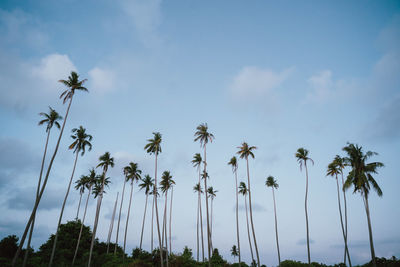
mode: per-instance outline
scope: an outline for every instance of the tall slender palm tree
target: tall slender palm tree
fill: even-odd
[[[239,193],[243,195],[245,200],[245,209],[246,215],[247,229],[249,244],[252,260],[252,262],[254,262],[254,258],[252,245],[250,233],[249,224],[248,213],[247,204],[247,200],[248,190],[246,185],[244,182],[240,182],[239,189]]]
[[[198,141],[200,142],[200,146],[204,148],[204,157],[203,155],[204,161],[203,160],[204,165],[204,168],[203,173],[206,174],[207,172],[206,150],[206,146],[208,142],[212,142],[214,138],[215,138],[213,134],[208,132],[208,127],[207,123],[204,123],[197,126],[196,131],[194,135],[195,136],[194,141]],[[207,180],[205,177],[204,182],[205,193],[206,205],[206,211],[207,229],[208,251],[208,265],[211,266],[210,260],[211,256],[211,236],[210,227],[209,212],[208,203],[207,198],[208,200],[207,185]]]
[[[40,189],[42,176],[44,167],[44,164],[47,152],[47,148],[51,130],[54,124],[58,129],[60,129],[60,125],[58,121],[62,119],[62,118],[55,110],[50,107],[49,108],[50,112],[47,114],[43,112],[39,113],[39,115],[44,117],[44,119],[40,121],[39,121],[38,125],[46,125],[46,131],[47,135],[41,166],[38,182],[36,193],[36,201],[38,197]],[[25,267],[27,262],[30,245],[31,243],[32,235],[34,227],[35,219],[35,215],[32,221],[28,238],[27,247],[25,251],[24,259],[23,263],[23,267]]]
[[[142,178],[142,183],[140,184],[139,185],[140,190],[145,189],[146,200],[145,201],[145,205],[143,219],[141,234],[140,245],[140,249],[142,249],[142,244],[143,236],[145,221],[146,213],[147,209],[148,197],[154,185],[154,180],[148,174],[146,175],[145,176],[143,180]]]
[[[208,193],[209,197],[211,200],[211,211],[210,222],[210,226],[211,238],[212,236],[213,220],[213,201],[216,196],[216,194],[218,191],[219,190],[214,190],[214,189],[211,185],[208,189]],[[212,245],[212,242],[211,243]]]
[[[201,235],[202,253],[202,258],[204,263],[204,250],[203,233],[202,220],[202,216],[201,201],[200,197],[198,199],[197,219],[197,261],[199,261],[199,222],[200,220],[201,228]],[[193,188],[194,192],[198,192],[199,197],[203,192],[199,181]]]
[[[96,166],[98,167],[102,167],[103,171],[101,176],[102,182],[101,180],[101,185],[99,195],[97,202],[96,213],[95,218],[91,243],[90,250],[89,254],[88,267],[90,267],[93,248],[95,240],[98,223],[100,212],[102,201],[105,182],[106,178],[106,174],[108,170],[109,167],[114,167],[114,158],[112,157],[111,156],[109,152],[105,152],[105,154],[101,155],[99,158],[100,163]]]
[[[85,220],[87,209],[89,199],[92,192],[92,188],[95,184],[96,182],[99,178],[96,174],[96,173],[93,167],[89,172],[89,175],[87,176],[82,176],[81,180],[83,177],[85,182],[84,181],[85,186],[88,190],[88,193],[86,201],[85,208],[83,216],[81,223],[81,226],[74,255],[72,263],[72,267],[74,265],[77,255],[81,237],[82,233],[83,227]]]
[[[300,170],[302,170],[302,166],[304,165],[306,172],[306,182],[305,203],[305,212],[306,222],[307,242],[307,247],[308,263],[310,267],[311,265],[310,253],[309,240],[309,235],[308,214],[307,204],[308,194],[308,176],[307,161],[310,161],[314,165],[314,161],[310,158],[308,156],[309,151],[308,150],[303,148],[299,148],[295,154],[295,156],[300,166]]]
[[[118,243],[119,231],[120,223],[122,208],[124,197],[125,187],[126,183],[126,179],[124,176],[124,180],[122,194],[120,206],[118,220],[116,236],[116,239],[114,249],[114,255],[116,255],[117,247],[118,247]]]
[[[78,220],[80,208],[82,197],[85,191],[86,185],[85,186],[87,176],[82,176],[76,181],[75,182],[75,189],[79,191],[80,196],[78,204],[77,212],[76,216],[76,220]]]
[[[157,194],[157,197],[159,197],[159,193],[155,191],[154,182],[153,185],[151,192],[148,194],[153,195],[152,208],[151,225],[151,250],[153,253],[153,240],[154,240],[153,236],[154,220],[154,215],[155,199],[154,194]]]
[[[281,263],[279,246],[278,233],[277,222],[276,205],[274,189],[278,189],[279,186],[273,176],[268,176],[265,183],[267,187],[271,187],[273,196],[275,221],[275,226],[276,240],[278,257],[279,267]]]
[[[344,185],[344,189],[348,189],[352,184],[354,187],[353,193],[360,193],[363,199],[365,209],[367,217],[369,236],[371,254],[373,265],[375,267],[376,265],[375,252],[374,248],[372,230],[369,207],[368,198],[371,187],[375,190],[380,198],[383,194],[381,189],[375,180],[372,175],[377,174],[377,169],[384,166],[384,164],[380,162],[374,162],[366,163],[372,156],[379,154],[371,151],[364,153],[361,146],[356,145],[349,143],[343,149],[347,154],[345,161],[351,168]]]
[[[117,205],[119,194],[119,192],[117,192],[117,196],[116,198],[114,207],[110,223],[109,231],[107,241],[107,252],[106,252],[108,255],[109,251],[109,246],[114,224],[115,216]]]
[[[258,267],[260,267],[260,263],[258,249],[256,240],[256,236],[254,226],[252,212],[252,204],[250,180],[249,167],[248,159],[250,155],[254,160],[254,155],[253,150],[258,149],[254,146],[250,146],[245,142],[243,142],[241,146],[237,147],[240,150],[236,153],[243,159],[244,157],[246,160],[247,169],[248,187],[249,200],[250,218],[251,225],[254,243],[256,254]]]
[[[165,236],[166,257],[166,262],[168,267],[169,264],[168,259],[169,251],[168,247],[167,226],[167,213],[168,193],[169,190],[172,186],[172,184],[175,184],[169,171],[164,171],[161,178],[160,184],[162,193],[164,193],[165,197],[164,215],[163,218],[163,225],[162,229],[163,237],[163,241]],[[162,240],[162,245],[163,247],[164,243]]]
[[[130,162],[129,165],[124,168],[124,174],[126,178],[126,180],[131,182],[130,200],[129,201],[127,216],[126,221],[125,232],[124,236],[123,257],[123,261],[125,257],[126,240],[128,228],[129,219],[130,215],[131,204],[133,191],[133,183],[135,182],[137,183],[141,178],[141,173],[142,171],[138,169],[138,164],[136,163]]]
[[[172,254],[172,216],[173,192],[173,186],[175,183],[172,179],[170,187],[171,193],[170,204],[170,208],[169,225],[169,242],[170,254]]]
[[[236,245],[233,245],[231,249],[231,254],[234,258],[235,260],[235,257],[239,255]],[[240,265],[240,262],[239,263]]]
[[[198,197],[197,220],[199,220],[199,214],[200,216],[201,238],[202,248],[202,259],[204,263],[204,248],[203,229],[202,221],[201,206],[201,192],[202,194],[201,187],[200,188],[200,189],[196,191],[198,193]],[[198,181],[199,185],[200,187],[201,180],[201,166],[202,158],[200,154],[201,153],[196,153],[194,156],[192,161],[193,167],[197,168],[198,174]],[[199,225],[197,221],[197,242],[198,246],[197,255],[197,261],[199,261]]]
[[[16,262],[23,246],[28,232],[32,222],[35,215],[42,196],[44,192],[53,163],[57,153],[64,129],[71,105],[75,90],[82,91],[89,91],[83,85],[86,80],[79,80],[79,75],[75,72],[71,72],[71,74],[68,78],[68,80],[58,80],[62,83],[69,88],[61,94],[60,98],[63,98],[64,105],[70,99],[67,109],[56,146],[53,154],[50,160],[46,174],[44,180],[37,198],[36,198],[34,206],[22,236],[17,250],[15,254],[13,259],[12,266],[14,267],[16,266]]]
[[[54,239],[52,251],[49,263],[49,267],[51,267],[53,263],[59,229],[60,227],[65,206],[69,193],[73,178],[75,171],[78,158],[79,154],[84,155],[87,147],[88,147],[89,152],[92,148],[92,144],[89,142],[92,140],[92,136],[86,133],[86,129],[81,126],[77,128],[72,129],[72,133],[71,137],[74,141],[69,147],[69,149],[73,149],[73,153],[75,153],[75,159],[72,172],[68,186],[67,191],[65,195],[60,214],[57,227],[56,234]]]
[[[333,162],[330,163],[327,168],[327,172],[326,176],[328,176],[335,177],[337,188],[337,195],[339,212],[340,220],[342,231],[343,236],[345,245],[345,253],[349,256],[347,243],[347,238],[344,225],[343,220],[341,205],[340,196],[340,192],[338,178],[338,174],[340,174],[340,169],[336,163],[334,158]],[[348,257],[350,267],[351,267],[351,262],[350,257]]]
[[[344,189],[344,178],[343,171],[346,165],[344,160],[341,156],[337,155],[336,155],[333,161],[339,172],[341,176],[342,185],[342,189],[344,204],[344,224],[346,240],[346,245],[347,243],[348,232],[347,221],[347,209],[346,192]],[[350,261],[350,256],[347,252],[347,251],[345,247],[344,254],[344,262],[346,265],[346,255]],[[351,266],[351,262],[349,262],[350,267]]]
[[[161,134],[158,132],[153,132],[153,139],[147,139],[148,143],[147,143],[144,148],[148,154],[155,154],[155,175],[153,200],[154,202],[156,213],[156,221],[158,234],[159,242],[159,250],[161,263],[161,267],[165,266],[164,265],[163,260],[163,256],[161,242],[161,236],[159,224],[158,208],[157,203],[158,192],[157,191],[157,162],[158,154],[162,152],[161,146],[162,138]]]
[[[241,266],[241,260],[240,247],[239,228],[238,209],[238,191],[237,172],[238,166],[237,159],[235,156],[233,156],[228,163],[228,165],[231,165],[233,174],[234,172],[235,182],[235,188],[236,206],[236,225],[237,243],[237,251],[239,262],[239,267]]]

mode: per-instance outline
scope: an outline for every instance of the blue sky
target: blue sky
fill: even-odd
[[[3,126],[0,135],[1,158],[0,167],[0,238],[12,234],[20,235],[32,204],[45,139],[44,128],[37,126],[39,112],[47,111],[49,105],[64,115],[65,109],[58,97],[64,88],[56,81],[66,78],[71,70],[76,70],[87,82],[89,94],[76,93],[59,152],[41,204],[33,243],[35,250],[56,229],[57,219],[72,167],[73,155],[67,148],[70,142],[70,129],[83,125],[93,137],[93,150],[79,160],[76,177],[86,173],[89,168],[96,165],[98,157],[107,150],[115,157],[116,167],[110,171],[112,185],[104,199],[99,228],[99,238],[105,241],[116,193],[122,191],[122,168],[131,161],[137,162],[144,173],[154,174],[153,159],[142,149],[154,130],[163,133],[163,152],[160,157],[159,171],[170,170],[176,182],[173,221],[174,251],[182,251],[184,244],[195,249],[196,197],[192,191],[197,175],[190,162],[194,153],[200,152],[199,144],[192,142],[196,125],[207,122],[216,139],[208,148],[210,183],[219,191],[215,200],[214,244],[226,258],[232,261],[229,251],[235,241],[234,208],[234,182],[231,170],[226,164],[243,140],[258,147],[255,159],[250,162],[253,195],[255,228],[258,238],[261,261],[269,266],[277,266],[271,192],[263,185],[268,174],[275,176],[280,186],[277,196],[281,258],[306,261],[305,224],[303,207],[305,178],[293,156],[298,147],[306,147],[316,164],[310,167],[309,210],[312,260],[333,263],[339,262],[343,255],[343,243],[340,230],[334,179],[325,177],[327,165],[349,140],[380,154],[373,159],[385,163],[376,178],[384,193],[382,199],[371,193],[370,202],[376,252],[378,256],[400,256],[399,199],[396,189],[400,186],[398,175],[400,139],[400,4],[396,1],[251,1],[80,1],[1,1],[0,11],[0,121]],[[348,192],[350,254],[355,263],[363,263],[369,260],[367,221],[360,196]],[[138,245],[145,195],[135,187],[129,232],[128,251]],[[68,201],[64,221],[74,219],[79,197],[78,192],[72,192]],[[244,212],[240,212],[242,255],[249,261]],[[239,161],[239,180],[245,180],[244,161]],[[149,248],[149,235],[146,231],[144,246]],[[55,131],[50,146],[51,151],[56,140]],[[93,223],[93,214],[89,213],[89,224]]]

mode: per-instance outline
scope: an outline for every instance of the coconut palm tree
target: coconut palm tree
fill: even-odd
[[[211,238],[212,236],[213,219],[213,201],[216,196],[217,190],[214,190],[214,189],[211,185],[208,189],[208,195],[211,200],[211,214],[210,218],[211,220],[210,224],[210,228]],[[212,245],[212,242],[211,243]]]
[[[164,193],[165,197],[165,203],[163,221],[162,231],[163,235],[162,242],[162,247],[164,244],[164,237],[165,235],[166,255],[166,262],[168,267],[168,248],[167,227],[167,213],[168,193],[169,190],[172,186],[172,184],[175,184],[169,171],[164,171],[161,178],[160,184],[162,193]]]
[[[337,188],[338,207],[339,209],[340,220],[342,231],[343,236],[345,245],[345,253],[349,256],[347,242],[347,237],[345,231],[343,220],[341,205],[340,196],[340,192],[338,178],[338,174],[340,174],[340,170],[334,159],[333,162],[330,163],[327,168],[327,172],[326,176],[330,176],[335,177]],[[351,262],[350,257],[348,257],[349,261],[349,265],[351,266]]]
[[[83,227],[85,220],[87,209],[89,199],[92,192],[92,188],[95,184],[98,179],[99,181],[99,177],[97,176],[95,171],[93,167],[89,172],[89,175],[87,176],[82,176],[81,179],[84,180],[84,184],[87,189],[88,189],[88,193],[86,201],[85,208],[81,224],[81,226],[79,234],[75,251],[72,263],[72,267],[74,265],[78,251],[79,246],[82,233]]]
[[[148,194],[153,195],[152,208],[151,225],[151,250],[153,253],[153,239],[154,241],[153,237],[154,215],[155,199],[154,194],[158,194],[157,195],[157,197],[159,197],[159,193],[158,192],[156,193],[155,191],[154,182],[153,185],[151,192]]]
[[[130,162],[129,165],[124,168],[124,174],[126,178],[126,181],[130,181],[131,183],[131,187],[130,198],[128,208],[126,223],[124,238],[123,255],[123,261],[125,257],[126,240],[128,227],[130,213],[132,196],[133,192],[133,183],[135,182],[137,183],[141,178],[141,173],[142,171],[138,169],[138,164],[136,163]]]
[[[192,161],[193,167],[197,168],[198,172],[198,188],[197,190],[194,191],[198,193],[197,218],[197,261],[199,261],[199,214],[200,216],[201,237],[202,249],[202,259],[204,263],[204,249],[203,228],[202,222],[201,203],[201,194],[202,192],[200,184],[201,180],[201,173],[200,169],[202,160],[200,153],[196,153],[194,156]]]
[[[89,152],[92,148],[92,144],[89,142],[92,140],[92,136],[86,133],[86,129],[81,126],[77,128],[72,129],[72,133],[71,138],[75,141],[68,147],[76,154],[72,172],[68,186],[67,191],[65,195],[60,214],[57,227],[56,234],[54,239],[52,251],[49,263],[49,267],[51,267],[53,262],[58,236],[58,232],[60,227],[65,206],[69,193],[73,178],[75,171],[78,158],[79,154],[84,155],[87,147],[88,147]]]
[[[277,222],[276,205],[275,198],[274,189],[278,189],[279,186],[273,176],[268,176],[265,183],[267,187],[271,187],[273,196],[275,221],[276,242],[277,244],[278,259],[279,265],[279,267],[281,263],[280,256],[279,244],[278,235]]]
[[[236,245],[233,245],[231,249],[231,254],[234,258],[235,260],[235,257],[239,255]],[[240,265],[240,262],[239,263]]]
[[[62,118],[55,110],[50,107],[49,108],[50,112],[47,114],[43,112],[39,113],[39,115],[44,117],[44,119],[40,121],[39,121],[38,125],[46,125],[47,138],[46,139],[44,151],[42,159],[41,167],[38,182],[36,193],[36,199],[38,198],[40,189],[42,176],[44,167],[44,164],[47,152],[47,148],[51,129],[54,125],[59,129],[60,129],[60,125],[57,121],[62,119]],[[28,237],[27,248],[25,251],[24,259],[23,263],[23,267],[25,267],[27,262],[30,245],[31,243],[32,235],[34,227],[35,220],[35,216],[34,215],[30,229],[29,235]]]
[[[107,172],[109,167],[114,167],[114,158],[112,157],[111,156],[109,152],[105,152],[105,154],[101,155],[99,158],[100,163],[96,166],[98,167],[102,167],[103,171],[102,175],[101,176],[102,181],[101,182],[100,192],[98,192],[99,197],[97,201],[96,213],[95,218],[91,243],[90,250],[89,254],[88,267],[90,267],[91,262],[91,258],[93,250],[96,234],[100,212],[102,202],[104,187],[106,179],[106,174]]]
[[[240,182],[239,189],[239,193],[243,195],[245,200],[245,210],[246,214],[247,230],[249,243],[252,260],[252,262],[254,262],[254,258],[252,246],[250,233],[249,226],[248,212],[247,205],[247,198],[248,192],[249,192],[245,183],[244,182]]]
[[[238,192],[237,173],[238,166],[237,161],[237,159],[235,156],[233,156],[228,163],[228,165],[231,165],[233,174],[234,172],[235,180],[235,188],[236,206],[236,220],[237,246],[237,251],[239,262],[239,267],[241,266],[241,259],[240,248],[239,229],[238,208]]]
[[[64,129],[71,105],[75,90],[82,91],[89,91],[83,85],[86,80],[79,80],[79,75],[75,72],[71,72],[71,74],[68,78],[68,80],[58,80],[69,88],[61,94],[60,98],[63,98],[64,105],[69,99],[69,103],[67,109],[56,146],[53,154],[50,160],[46,174],[44,178],[43,184],[41,187],[40,192],[37,197],[31,214],[28,221],[16,252],[13,259],[12,266],[15,267],[18,257],[23,246],[28,232],[34,217],[35,217],[36,212],[42,196],[44,192],[52,166],[57,153]]]
[[[257,263],[258,267],[260,267],[260,263],[258,249],[256,240],[256,236],[254,226],[252,212],[252,203],[250,182],[249,167],[248,159],[250,155],[254,160],[254,155],[253,150],[257,149],[256,148],[255,146],[250,146],[245,142],[243,142],[241,146],[237,147],[240,150],[236,153],[243,159],[244,157],[246,160],[247,169],[248,187],[249,200],[250,218],[251,225],[254,243],[257,259]]]
[[[344,187],[344,178],[343,171],[345,167],[345,163],[343,158],[338,155],[336,155],[333,161],[334,164],[339,172],[341,176],[342,185],[342,189],[344,204],[344,224],[346,240],[346,245],[347,243],[348,232],[347,221],[347,208],[346,193],[343,187]],[[347,252],[346,248],[345,247],[344,254],[344,262],[346,265],[346,255],[349,260],[349,264],[351,267],[350,256]]]
[[[126,183],[126,179],[124,176],[124,180],[122,194],[120,206],[118,220],[116,236],[116,239],[114,249],[114,255],[116,255],[116,254],[118,243],[119,229],[121,216],[122,208],[124,197],[125,187]]]
[[[171,192],[170,205],[169,227],[169,242],[170,254],[172,254],[172,214],[173,192],[173,186],[175,183],[172,179],[171,182],[170,188]]]
[[[108,255],[109,251],[109,246],[114,224],[115,216],[117,205],[119,194],[119,192],[117,192],[117,196],[116,198],[114,207],[110,223],[109,231],[107,241],[107,252],[106,252]]]
[[[311,265],[310,253],[309,242],[309,235],[308,216],[307,204],[308,192],[308,176],[307,161],[310,161],[314,165],[314,161],[310,158],[308,156],[309,151],[308,150],[303,148],[299,148],[295,154],[295,156],[300,166],[300,170],[302,170],[302,166],[304,165],[306,172],[306,183],[305,202],[305,211],[306,223],[307,241],[307,245],[308,263],[310,267]]]
[[[368,198],[371,187],[374,189],[380,198],[383,194],[381,189],[375,180],[372,175],[377,174],[377,169],[384,166],[384,164],[380,162],[376,162],[366,163],[372,156],[379,154],[375,152],[368,151],[364,153],[361,146],[356,145],[349,143],[342,149],[347,153],[347,157],[345,157],[345,161],[351,168],[344,185],[344,189],[348,189],[352,184],[354,187],[353,193],[360,193],[363,199],[367,218],[369,234],[370,247],[373,266],[376,267],[375,253],[374,248],[372,230],[369,207]]]
[[[145,201],[145,205],[143,219],[141,234],[140,245],[140,251],[142,248],[142,244],[143,236],[145,221],[147,207],[148,197],[154,185],[154,181],[148,174],[146,175],[145,176],[143,180],[142,178],[142,183],[140,184],[139,185],[140,190],[145,189],[146,200]]]
[[[154,190],[153,199],[155,207],[156,213],[156,221],[158,234],[159,242],[159,250],[161,263],[161,267],[165,266],[164,265],[163,260],[161,240],[161,236],[159,224],[158,208],[157,203],[157,198],[158,194],[157,189],[157,162],[158,154],[162,152],[161,146],[162,138],[161,134],[158,132],[153,132],[153,139],[147,139],[148,143],[147,143],[144,148],[148,154],[155,154],[155,173]]]
[[[199,261],[199,220],[201,225],[201,231],[202,255],[203,263],[204,261],[204,245],[203,238],[202,219],[202,212],[201,205],[201,201],[200,198],[198,202],[197,217],[197,261]],[[201,194],[203,193],[200,183],[197,183],[193,188],[194,192]]]
[[[81,176],[75,183],[75,189],[79,191],[80,196],[78,204],[77,212],[76,216],[76,220],[78,220],[79,213],[82,197],[85,191],[86,185],[85,186],[87,176]]]
[[[208,132],[208,127],[207,123],[204,123],[197,126],[196,131],[194,135],[195,136],[194,140],[195,142],[199,141],[200,142],[200,146],[204,148],[204,157],[203,155],[204,161],[204,168],[203,173],[206,174],[207,172],[206,150],[206,146],[208,142],[213,142],[211,141],[215,138],[213,134]],[[212,245],[211,242],[211,238],[209,214],[208,201],[207,202],[208,197],[207,188],[207,179],[204,179],[205,196],[206,202],[206,209],[207,229],[208,251],[208,265],[211,266],[210,260],[211,254],[211,249]]]

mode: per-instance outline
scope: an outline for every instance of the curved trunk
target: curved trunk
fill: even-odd
[[[252,260],[252,262],[254,262],[254,258],[252,246],[250,233],[249,224],[248,214],[247,203],[247,197],[245,194],[244,198],[245,196],[245,203],[246,217],[247,227],[248,237],[250,249]]]
[[[279,265],[280,267],[281,261],[280,256],[279,243],[278,236],[277,219],[276,208],[276,204],[274,192],[274,188],[272,187],[273,198],[274,206],[275,224],[276,240],[278,256]]]
[[[236,219],[237,237],[238,251],[239,267],[241,266],[241,258],[240,247],[239,230],[238,210],[238,193],[237,176],[237,170],[235,170],[235,187],[236,205]]]
[[[127,215],[125,231],[124,235],[124,239],[123,254],[123,262],[125,258],[126,239],[127,235],[128,225],[130,214],[131,207],[131,203],[133,191],[133,179],[131,182],[131,187],[130,198],[128,207],[128,211]]]
[[[79,155],[79,151],[80,150],[76,151],[76,155],[72,172],[68,187],[63,203],[62,208],[60,214],[58,223],[55,237],[54,241],[51,255],[49,263],[49,267],[51,267],[54,259],[54,257],[59,231],[65,206],[69,193],[73,178],[76,167],[77,161]]]
[[[140,251],[142,248],[142,244],[143,236],[145,221],[146,214],[147,208],[148,197],[148,193],[146,193],[145,207],[144,212],[142,227],[141,233],[140,246]]]
[[[370,245],[371,255],[373,266],[374,267],[376,267],[375,253],[374,248],[373,239],[371,222],[370,217],[369,205],[368,201],[368,197],[364,192],[364,201],[367,218],[368,224],[369,237]]]
[[[83,193],[84,192],[80,191],[80,199],[79,200],[77,212],[76,219],[77,221],[79,214],[80,206]]]
[[[121,215],[123,202],[124,198],[124,194],[126,182],[125,178],[124,177],[124,182],[122,194],[120,206],[118,221],[117,228],[116,236],[116,240],[114,248],[114,255],[116,255],[117,245],[118,247],[118,241],[119,231]]]
[[[75,262],[77,255],[78,250],[80,241],[83,228],[86,215],[87,208],[89,199],[90,198],[91,190],[92,186],[90,186],[86,202],[83,218],[81,224],[81,226],[79,234],[75,251],[72,263],[71,267],[72,266],[73,266]]]
[[[342,188],[344,201],[345,217],[345,228],[346,244],[347,244],[348,231],[347,224],[347,206],[345,190],[343,190],[344,181],[343,177],[343,173],[341,173],[342,181]],[[349,261],[349,266],[351,267],[350,254],[349,256],[348,250],[347,252],[345,248],[344,261],[345,265],[346,263],[346,253]]]
[[[246,156],[247,170],[248,182],[249,200],[250,215],[250,219],[252,230],[253,237],[254,243],[257,259],[257,263],[258,267],[260,267],[260,263],[258,249],[257,245],[255,232],[253,220],[252,211],[251,194],[250,182],[249,169],[248,159]]]
[[[172,252],[172,244],[171,231],[172,225],[171,227],[172,223],[172,209],[173,193],[173,186],[171,189],[170,207],[170,215],[169,219],[170,217],[169,226],[169,251],[171,255]]]
[[[159,251],[160,255],[161,267],[165,266],[164,265],[163,260],[162,248],[161,243],[161,236],[159,223],[159,219],[157,201],[157,162],[158,152],[156,152],[155,157],[155,181],[154,185],[155,191],[155,202],[156,220],[157,228],[159,243]]]
[[[109,232],[107,240],[107,255],[109,252],[109,246],[112,233],[113,229],[114,222],[115,218],[116,209],[118,200],[119,193],[118,191],[117,195],[113,211],[111,220],[110,225]]]
[[[63,123],[58,140],[56,145],[55,150],[51,159],[46,173],[45,178],[38,197],[35,202],[35,204],[23,234],[20,240],[20,243],[12,261],[12,266],[14,267],[16,266],[16,262],[23,246],[28,232],[34,217],[35,217],[36,212],[42,196],[44,192],[53,163],[57,153],[64,129],[68,115],[72,101],[72,97],[71,96],[70,100]]]
[[[205,192],[206,211],[207,228],[207,232],[208,248],[208,266],[211,267],[210,259],[212,255],[211,251],[211,237],[209,219],[209,212],[208,203],[207,182],[207,178],[206,173],[207,173],[206,169],[207,165],[206,160],[206,145],[204,145],[204,170],[205,178],[204,176]]]
[[[36,194],[36,199],[38,198],[40,189],[41,182],[44,166],[44,164],[47,152],[47,148],[50,134],[51,128],[48,131],[48,132],[45,145],[44,152],[42,159],[41,167],[39,176]],[[24,257],[23,266],[24,267],[25,267],[27,262],[32,236],[33,231],[34,227],[35,219],[36,216],[35,215],[32,221],[32,222],[28,239],[28,241]]]
[[[308,191],[308,172],[306,163],[305,161],[306,177],[306,185],[305,202],[305,211],[306,223],[307,241],[307,249],[308,261],[308,265],[311,267],[310,253],[309,242],[309,234],[308,217],[307,205]]]

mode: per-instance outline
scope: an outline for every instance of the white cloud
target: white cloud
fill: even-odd
[[[235,76],[231,85],[230,90],[234,98],[240,100],[244,99],[247,100],[256,100],[268,98],[275,98],[275,94],[274,90],[282,84],[289,76],[293,68],[289,68],[284,70],[280,72],[276,72],[269,69],[261,69],[257,67],[250,66],[246,66]]]
[[[89,82],[90,80],[92,90],[97,93],[105,93],[110,92],[115,90],[116,84],[115,73],[111,70],[104,69],[97,67],[96,67],[89,71]]]
[[[71,61],[67,55],[55,54],[51,54],[41,59],[38,65],[32,67],[32,75],[41,78],[45,82],[50,83],[54,83],[61,79],[66,79],[71,72],[72,71],[76,71],[77,69]]]
[[[307,101],[312,102],[321,103],[328,99],[332,94],[332,92],[334,84],[332,80],[332,72],[329,70],[325,70],[319,72],[308,79],[308,83],[309,83],[312,89],[312,93],[311,91],[307,96]]]

